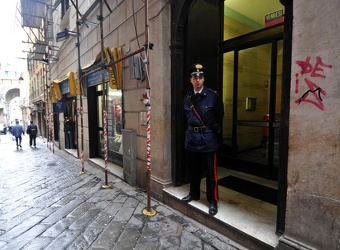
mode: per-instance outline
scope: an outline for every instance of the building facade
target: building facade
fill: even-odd
[[[27,82],[28,84],[28,77],[25,70],[25,66],[22,68],[22,61],[17,59],[15,60],[10,60],[7,58],[2,58],[0,65],[0,121],[1,125],[5,124],[8,128],[15,124],[15,120],[19,120],[20,124],[26,127],[29,123],[30,118],[29,113],[29,102],[27,92],[28,94]]]
[[[37,16],[42,13],[39,27],[43,27],[43,58],[46,81],[39,80],[46,92],[46,115],[51,133],[51,139],[61,149],[77,151],[76,155],[113,173],[120,172],[122,177],[132,185],[149,190],[152,197],[174,207],[251,248],[286,249],[336,249],[340,248],[339,169],[339,133],[340,113],[336,111],[339,100],[339,65],[337,44],[339,23],[335,18],[340,5],[337,0],[324,2],[303,0],[249,1],[194,0],[176,1],[136,0],[76,1],[68,0],[48,1],[44,4],[26,0],[26,4],[36,11]],[[219,158],[220,189],[229,195],[222,196],[218,215],[207,220],[203,202],[197,205],[181,205],[179,201],[185,194],[190,175],[183,143],[185,127],[182,99],[190,89],[187,67],[196,62],[202,63],[207,70],[206,84],[221,94],[225,109]],[[231,222],[228,216],[229,208],[240,210],[246,206],[244,218],[251,214],[263,214],[265,223],[257,225],[270,224],[268,235],[255,226],[249,231],[240,225],[245,221]],[[238,197],[236,201],[227,196],[232,194]]]

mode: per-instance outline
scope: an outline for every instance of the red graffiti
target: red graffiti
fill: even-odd
[[[302,96],[295,101],[295,103],[299,103],[304,102],[313,104],[321,110],[325,110],[321,94],[326,97],[327,93],[323,89],[319,87],[316,83],[305,77],[304,80],[309,88],[309,90],[305,92]],[[315,66],[310,61],[310,57],[307,57],[305,61],[295,61],[300,66],[301,70],[301,75],[308,75],[309,78],[326,78],[325,71],[324,73],[324,68],[332,68],[332,65],[330,65],[323,63],[321,57],[317,56]],[[299,73],[295,73],[296,80],[295,89],[295,93],[299,93]],[[312,98],[308,97],[311,92],[312,94]]]

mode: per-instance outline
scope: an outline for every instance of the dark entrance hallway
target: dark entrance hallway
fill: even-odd
[[[202,61],[206,63],[214,76],[207,76],[208,82],[213,78],[212,84],[208,86],[222,93],[226,113],[223,130],[223,146],[220,153],[218,174],[221,181],[219,212],[215,218],[217,227],[221,232],[235,227],[243,233],[249,235],[268,245],[275,246],[278,240],[276,233],[284,233],[284,219],[286,184],[286,167],[287,151],[282,149],[287,141],[287,128],[282,120],[287,118],[286,106],[284,96],[287,95],[286,79],[282,72],[290,72],[282,70],[290,66],[285,61],[285,53],[291,41],[283,41],[285,31],[283,22],[259,25],[249,24],[253,14],[264,18],[264,13],[286,8],[277,0],[273,5],[258,1],[258,13],[253,13],[246,18],[247,14],[237,15],[239,1],[201,1],[187,1],[172,5],[172,17],[173,21],[172,34],[172,103],[176,103],[172,108],[172,160],[173,164],[172,175],[173,182],[177,187],[166,189],[168,201],[181,210],[187,211],[187,207],[176,202],[187,194],[189,174],[186,169],[186,162],[183,139],[185,130],[182,107],[182,99],[189,87],[186,69],[191,62]],[[206,200],[189,203],[191,215],[196,219],[207,223],[205,216]],[[269,190],[273,198],[269,201],[259,195],[264,189]],[[255,186],[261,187],[253,195],[242,190]],[[233,183],[234,187],[230,184],[223,183],[223,179],[241,180]],[[258,235],[252,230],[260,227],[264,229],[262,235]],[[205,12],[203,23],[198,22],[199,16]],[[240,217],[230,218],[235,211],[239,212]],[[211,45],[216,42],[215,37],[220,42],[215,46]],[[259,224],[255,221],[263,221],[267,225]],[[202,48],[207,48],[208,54],[204,53]],[[200,191],[204,192],[205,188],[202,184]],[[215,18],[220,17],[218,25]],[[247,221],[239,220],[242,216]],[[204,36],[206,30],[209,36]]]

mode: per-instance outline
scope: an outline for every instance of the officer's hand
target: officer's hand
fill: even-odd
[[[213,125],[212,126],[212,130],[216,133],[220,133],[221,129],[220,130],[220,125],[219,124],[215,124]]]

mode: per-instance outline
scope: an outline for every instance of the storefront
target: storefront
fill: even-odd
[[[123,117],[123,101],[121,88],[122,86],[122,65],[120,64],[110,65],[113,60],[113,58],[120,58],[120,49],[114,48],[115,49],[104,48],[105,59],[105,63],[109,65],[106,69],[100,69],[101,60],[100,53],[97,56],[95,61],[90,65],[82,69],[83,78],[86,83],[87,90],[88,106],[89,122],[90,154],[89,152],[90,158],[94,158],[99,157],[104,159],[107,157],[108,161],[122,167],[123,165],[122,139]],[[105,142],[107,146],[107,152],[105,152]],[[105,130],[106,128],[107,138],[105,138]]]
[[[75,73],[71,71],[65,76],[58,79],[54,80],[51,89],[53,108],[53,118],[54,138],[60,138],[59,142],[61,148],[78,150],[78,131],[77,126],[78,122],[78,118],[76,110],[77,106],[77,100],[76,96],[80,94],[79,84],[75,77]],[[62,124],[63,130],[59,131],[59,120]]]

